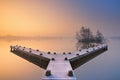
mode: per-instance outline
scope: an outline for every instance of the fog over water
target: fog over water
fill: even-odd
[[[12,45],[19,45],[33,48],[34,49],[38,49],[42,51],[49,52],[47,51],[63,53],[61,52],[67,52],[71,51],[72,52],[76,51],[76,40],[72,38],[65,39],[50,39],[32,40],[16,40],[12,41],[8,40],[0,40],[0,76],[0,80],[41,80],[44,75],[44,70],[33,64],[11,53],[10,54],[10,50],[9,46]],[[120,68],[119,70],[120,65],[119,60],[120,62],[120,55],[119,50],[120,40],[118,39],[109,39],[108,46],[109,47],[108,51],[107,51],[95,58],[83,65],[77,69],[75,71],[76,77],[77,75],[77,80],[120,80],[120,75],[119,77],[120,72]]]
[[[108,51],[107,51],[90,61],[75,70],[75,74],[76,74],[78,80],[120,80],[120,46],[120,0],[0,0],[0,80],[41,80],[44,75],[44,70],[33,64],[17,56],[12,53],[10,53],[10,45],[19,45],[47,52],[49,51],[58,53],[67,52],[71,51],[72,52],[76,51],[76,46],[75,33],[83,26],[84,26],[91,29],[94,34],[98,29],[106,37],[110,37],[112,38],[108,40]],[[63,36],[64,37],[59,37],[59,36]],[[70,38],[73,37],[75,38]]]

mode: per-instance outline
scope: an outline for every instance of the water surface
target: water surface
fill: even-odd
[[[44,75],[44,70],[33,64],[11,53],[10,54],[10,50],[9,46],[12,45],[19,45],[33,48],[34,49],[38,49],[42,51],[49,52],[47,51],[55,52],[59,52],[59,53],[72,51],[73,53],[76,49],[76,40],[74,39],[70,39],[71,38],[67,39],[50,39],[32,40],[0,40],[0,80],[41,80]],[[111,39],[108,44],[109,46],[109,50],[106,52],[97,57],[83,65],[74,71],[76,75],[78,80],[120,80],[120,75],[119,77],[120,72],[120,68],[119,70],[120,64],[120,52],[119,54],[120,48],[120,40],[113,40]]]

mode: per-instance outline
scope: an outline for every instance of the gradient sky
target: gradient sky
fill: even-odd
[[[90,27],[93,31],[94,32],[98,29],[103,32],[104,35],[107,36],[119,36],[120,32],[119,29],[120,31],[120,0],[10,0],[12,1],[6,0],[0,0],[0,35],[8,35],[27,36],[51,36],[75,36],[75,32],[79,30],[81,26],[85,26]]]

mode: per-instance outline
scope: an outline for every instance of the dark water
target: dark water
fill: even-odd
[[[28,47],[35,48],[33,49],[38,49],[47,52],[49,51],[54,52],[64,52],[75,51],[76,49],[76,41],[73,39],[48,39],[50,40],[45,39],[43,40],[17,40],[13,41],[5,40],[0,40],[0,80],[41,80],[44,75],[44,70],[33,64],[9,52],[10,49],[9,48],[10,45],[17,45],[15,44],[22,45]],[[76,77],[77,75],[77,80],[120,80],[120,52],[119,54],[120,48],[120,40],[113,40],[111,39],[108,44],[109,46],[109,50],[83,65],[77,69],[75,71]]]

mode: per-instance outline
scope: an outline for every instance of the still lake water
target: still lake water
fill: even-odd
[[[34,49],[38,49],[42,51],[49,52],[47,51],[55,52],[59,52],[59,53],[72,51],[73,53],[76,49],[76,40],[74,39],[70,39],[70,38],[68,39],[50,39],[32,40],[12,40],[14,41],[6,40],[0,40],[0,80],[41,80],[44,75],[44,70],[33,64],[13,54],[9,52],[10,50],[9,46],[12,45],[19,45],[33,48]],[[120,80],[120,40],[118,40],[110,39],[109,44],[108,42],[109,48],[110,49],[106,52],[105,52],[97,57],[88,62],[77,69],[75,71],[76,77],[77,75],[77,80]]]

